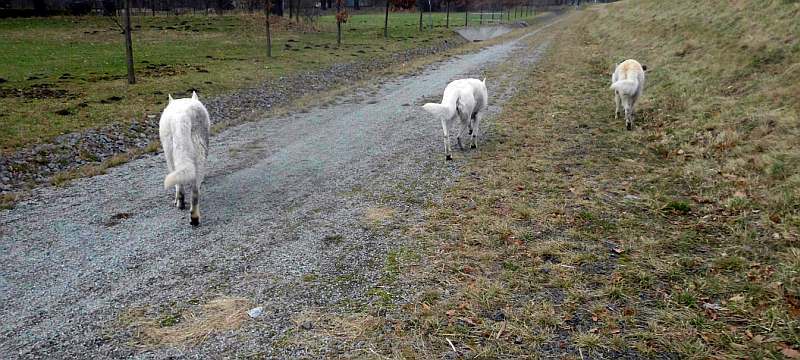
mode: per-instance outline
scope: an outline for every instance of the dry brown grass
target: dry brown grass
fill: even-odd
[[[368,224],[381,225],[385,224],[390,221],[396,216],[397,212],[393,209],[385,207],[371,207],[366,209],[364,213],[364,219]]]
[[[247,312],[253,305],[251,301],[243,298],[233,297],[221,297],[212,300],[194,309],[184,311],[178,314],[169,314],[156,318],[147,318],[142,308],[137,311],[130,312],[124,317],[123,322],[134,328],[136,339],[142,346],[191,346],[201,343],[212,334],[238,329],[249,319]]]

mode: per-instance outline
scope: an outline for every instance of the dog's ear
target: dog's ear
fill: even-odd
[[[643,71],[647,72],[648,70],[648,69],[647,65],[642,65],[642,67]]]
[[[194,100],[198,100],[198,97],[195,91],[193,91],[192,94],[192,99]]]
[[[168,102],[170,102],[170,103],[174,100],[171,95],[172,94],[168,94]]]

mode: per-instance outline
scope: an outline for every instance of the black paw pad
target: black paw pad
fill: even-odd
[[[190,220],[190,224],[193,226],[199,226],[200,222],[199,221],[199,216],[198,218],[192,217]]]

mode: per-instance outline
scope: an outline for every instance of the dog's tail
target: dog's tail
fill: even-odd
[[[166,190],[178,184],[185,184],[190,183],[194,181],[196,177],[196,170],[194,165],[190,162],[186,164],[183,164],[177,169],[166,176],[164,180],[164,186]]]
[[[434,103],[426,103],[423,107],[423,109],[440,119],[445,119],[451,117],[452,115],[450,107],[444,104]]]
[[[620,80],[612,84],[610,88],[615,90],[621,94],[630,96],[636,94],[638,87],[638,81],[630,79],[626,79],[624,80]]]

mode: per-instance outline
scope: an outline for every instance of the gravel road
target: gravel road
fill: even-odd
[[[306,309],[369,301],[367,293],[379,280],[387,252],[405,241],[401,225],[422,221],[426,205],[456,178],[460,164],[472,153],[456,151],[454,162],[444,162],[440,125],[420,110],[420,103],[439,100],[444,86],[454,78],[480,76],[493,69],[532,65],[546,47],[546,41],[532,42],[520,40],[539,31],[532,27],[520,38],[431,65],[420,73],[386,80],[320,107],[232,127],[211,139],[209,170],[201,198],[202,225],[195,229],[188,225],[189,214],[171,207],[172,195],[161,187],[166,170],[162,154],[143,158],[115,168],[104,175],[78,180],[64,188],[36,188],[31,198],[0,214],[0,358],[93,358],[242,357],[255,354],[266,357],[289,358],[311,356],[295,348],[274,346],[289,329],[297,329],[292,316]],[[120,319],[130,309],[143,309],[143,316],[154,317],[210,301],[220,296],[243,297],[264,308],[264,314],[235,330],[214,334],[198,345],[185,347],[139,347],[137,334]],[[490,95],[489,124],[506,98],[514,93],[513,71],[487,79]],[[334,355],[340,350],[333,344],[323,352]]]

